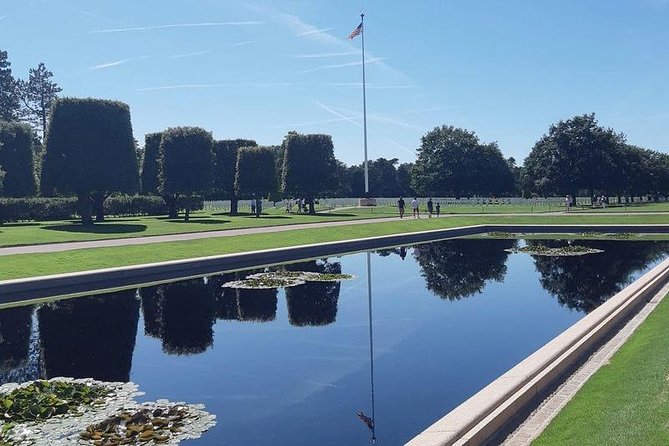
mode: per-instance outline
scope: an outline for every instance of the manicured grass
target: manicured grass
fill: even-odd
[[[368,218],[396,217],[398,213],[396,207],[380,206],[375,208],[350,208],[339,211],[321,212],[313,216],[302,214],[286,214],[283,208],[267,208],[267,214],[258,219],[250,215],[241,215],[232,217],[223,212],[197,212],[192,215],[191,221],[187,223],[180,219],[168,219],[164,217],[142,217],[108,218],[106,222],[95,225],[91,228],[84,228],[76,221],[71,220],[61,221],[15,223],[0,225],[0,247],[120,238],[149,236],[184,233],[310,223]],[[550,211],[562,211],[561,207],[509,205],[459,206],[443,205],[442,210],[443,216],[466,214],[539,214]],[[639,205],[628,210],[650,212],[669,211],[669,203]],[[622,208],[592,209],[590,212],[605,214],[616,210],[621,213]],[[421,213],[425,217],[427,212],[423,209]],[[407,215],[411,212],[409,208]]]
[[[665,298],[655,310],[613,357],[608,365],[603,366],[581,389],[533,444],[537,446],[554,445],[669,445],[669,323],[669,298]]]
[[[360,225],[295,230],[286,232],[215,238],[198,240],[160,243],[146,245],[88,249],[55,253],[25,254],[0,257],[0,280],[15,278],[88,270],[109,267],[147,263],[290,246],[435,229],[489,223],[580,223],[584,224],[593,223],[628,224],[639,223],[669,223],[669,215],[617,216],[604,215],[598,216],[566,215],[561,216],[468,216],[431,219],[424,218],[419,220],[409,219]]]
[[[364,210],[356,212],[318,213],[314,216],[303,214],[287,214],[283,211],[273,210],[259,218],[249,215],[231,216],[221,213],[197,212],[192,215],[190,222],[186,223],[181,219],[168,219],[164,217],[142,217],[108,218],[106,222],[96,224],[92,227],[83,227],[75,220],[60,221],[15,223],[0,225],[0,247],[80,241],[149,236],[234,229],[323,222],[327,221],[348,220],[389,216],[391,214],[374,213]]]

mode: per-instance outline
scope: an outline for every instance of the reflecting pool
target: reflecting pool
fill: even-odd
[[[598,240],[577,242],[581,245],[602,249],[604,253],[573,257],[541,257],[504,251],[523,244],[562,245],[567,241],[455,239],[286,265],[271,270],[354,274],[352,281],[312,282],[284,289],[236,289],[221,286],[265,270],[230,273],[117,292],[0,310],[0,384],[61,376],[137,382],[146,400],[160,399],[206,404],[206,410],[218,416],[215,428],[187,444],[276,445],[367,445],[374,436],[380,445],[401,445],[668,256],[669,246],[666,242]]]

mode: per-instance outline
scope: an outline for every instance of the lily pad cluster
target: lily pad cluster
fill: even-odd
[[[176,444],[186,438],[190,438],[187,427],[208,415],[194,406],[179,404],[171,404],[164,402],[168,404],[154,403],[149,406],[144,405],[134,410],[124,410],[107,418],[101,422],[89,425],[80,435],[80,444],[91,444],[95,446],[107,446],[147,444],[166,444],[171,443]]]
[[[543,245],[535,245],[533,246],[528,246],[505,250],[508,252],[519,252],[539,256],[577,256],[605,252],[603,250],[577,245],[569,245],[561,247],[550,247]]]
[[[37,380],[25,386],[15,388],[7,393],[0,396],[0,417],[3,421],[3,430],[9,430],[14,423],[19,423],[31,421],[46,420],[56,415],[77,414],[82,407],[103,403],[105,398],[110,394],[111,390],[103,386],[64,381],[55,381]]]
[[[19,384],[12,383],[0,386],[0,404],[3,412],[0,421],[0,446],[50,446],[83,445],[106,446],[141,444],[146,445],[177,445],[184,439],[197,438],[215,424],[215,416],[204,411],[204,406],[158,400],[157,402],[137,403],[134,398],[142,394],[134,383],[111,383],[95,381],[91,379],[56,378],[46,381],[42,380]]]
[[[249,276],[243,280],[228,282],[222,285],[223,287],[247,289],[261,289],[284,288],[302,285],[308,282],[330,282],[353,279],[354,275],[344,274],[339,274],[319,273],[304,271],[290,271],[281,270],[277,271],[258,273]]]

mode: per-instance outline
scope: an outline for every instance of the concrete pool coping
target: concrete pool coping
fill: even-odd
[[[153,284],[181,280],[204,275],[270,266],[279,264],[386,248],[399,245],[413,244],[491,232],[528,233],[581,233],[585,232],[616,233],[632,232],[637,233],[669,233],[669,225],[653,224],[633,224],[617,225],[613,224],[563,225],[533,224],[485,224],[405,233],[263,250],[143,264],[0,281],[0,308],[18,303],[35,302],[52,298],[76,297],[93,292],[100,292],[131,288],[146,284]]]
[[[566,376],[622,323],[666,285],[669,278],[669,258],[668,258],[611,298],[573,325],[430,426],[406,444],[409,446],[437,446],[489,444],[497,438],[524,411],[548,390]]]

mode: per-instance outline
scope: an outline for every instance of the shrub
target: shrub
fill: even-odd
[[[75,218],[77,214],[77,198],[0,198],[0,222],[31,221],[38,221],[59,220]]]

